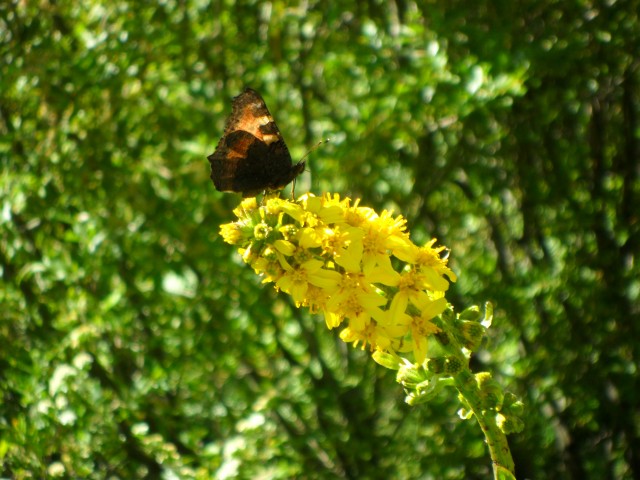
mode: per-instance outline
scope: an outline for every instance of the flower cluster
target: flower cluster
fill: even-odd
[[[445,247],[434,247],[435,239],[420,248],[412,242],[406,229],[406,220],[401,216],[394,216],[386,210],[379,214],[370,208],[359,206],[359,201],[328,194],[322,197],[306,194],[296,202],[277,198],[265,198],[262,205],[258,205],[255,198],[247,198],[234,211],[239,221],[221,226],[221,234],[225,242],[239,246],[242,257],[267,282],[274,282],[276,288],[290,294],[297,305],[310,308],[312,312],[323,312],[328,329],[344,326],[339,336],[345,341],[364,347],[368,344],[374,352],[395,355],[412,351],[415,362],[421,363],[426,357],[428,336],[441,332],[434,319],[446,309],[445,291],[456,276],[447,266],[447,259],[440,256]]]

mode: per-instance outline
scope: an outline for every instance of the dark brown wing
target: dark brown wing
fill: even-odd
[[[208,157],[212,168],[211,177],[217,190],[240,192],[245,196],[251,196],[266,190],[280,190],[304,170],[304,161],[292,166],[291,156],[281,134],[262,97],[252,89],[247,88],[243,93],[234,98],[232,114],[229,118],[225,131],[214,153]]]

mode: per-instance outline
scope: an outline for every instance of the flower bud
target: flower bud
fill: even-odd
[[[466,320],[476,322],[480,321],[482,315],[478,306],[472,306],[467,308],[459,314],[459,320]]]
[[[393,370],[399,370],[402,365],[402,360],[396,355],[391,354],[380,350],[376,350],[372,355],[373,360],[377,363],[386,368]]]
[[[269,225],[263,222],[259,222],[261,223],[256,224],[254,228],[254,236],[257,241],[266,240],[270,233],[271,233],[272,229]]]
[[[496,423],[502,432],[506,434],[516,433],[521,432],[524,428],[524,424],[523,420],[516,416],[506,416],[500,413],[496,414]]]
[[[502,389],[498,383],[492,378],[490,373],[486,372],[481,372],[475,375],[480,391],[480,395],[483,407],[482,408],[499,410],[501,409],[504,396]]]
[[[453,357],[447,357],[445,365],[444,373],[448,375],[453,376],[459,373],[463,369],[465,365],[460,359]]]
[[[425,371],[422,367],[411,364],[405,364],[399,368],[396,378],[397,382],[409,387],[414,387],[419,384],[429,379],[428,378]]]
[[[487,329],[481,324],[474,321],[467,320],[462,322],[458,330],[461,342],[465,348],[472,352],[477,350],[481,345]]]
[[[243,239],[243,229],[239,224],[235,223],[231,223],[229,224],[225,224],[220,227],[220,234],[225,242],[234,245],[241,244]]]
[[[433,373],[437,374],[441,374],[445,372],[447,361],[447,357],[435,357],[433,358],[429,358],[426,363],[427,365],[427,370]]]

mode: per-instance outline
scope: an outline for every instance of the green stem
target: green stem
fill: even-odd
[[[473,413],[479,424],[485,436],[493,464],[494,480],[511,478],[515,479],[515,468],[508,444],[506,436],[497,425],[495,417],[495,411],[490,410],[486,411],[481,409],[480,391],[475,378],[468,370],[464,370],[455,377],[455,385],[462,398]]]

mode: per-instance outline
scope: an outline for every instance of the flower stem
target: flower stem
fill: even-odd
[[[464,370],[455,377],[455,384],[461,398],[468,408],[472,411],[480,426],[485,436],[489,450],[493,465],[494,479],[515,479],[515,468],[508,444],[506,436],[497,425],[494,410],[483,410],[481,406],[480,391],[475,378],[469,370]]]

